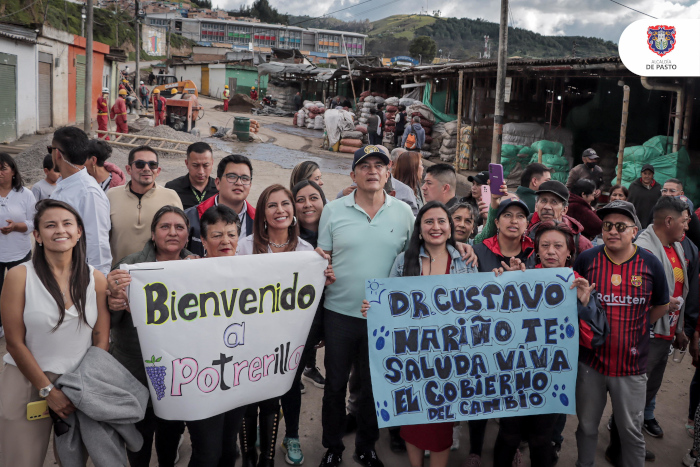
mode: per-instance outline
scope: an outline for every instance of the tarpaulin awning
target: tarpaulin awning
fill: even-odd
[[[456,116],[447,114],[438,110],[431,104],[430,100],[430,96],[432,84],[429,80],[425,86],[423,94],[423,104],[430,108],[433,113],[435,117],[436,122],[448,122],[456,120]]]

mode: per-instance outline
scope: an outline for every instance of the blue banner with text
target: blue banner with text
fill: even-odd
[[[579,338],[576,291],[569,289],[574,278],[572,269],[556,268],[504,273],[500,278],[490,273],[391,278],[368,280],[366,284],[366,299],[372,304],[367,314],[370,369],[379,427],[554,413],[574,414]]]

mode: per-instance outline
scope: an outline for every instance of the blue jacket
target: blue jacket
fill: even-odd
[[[457,274],[474,273],[478,272],[474,266],[465,263],[457,249],[448,244],[447,248],[452,260],[450,267],[450,274]],[[404,265],[404,258],[405,252],[401,252],[396,258],[391,270],[389,277],[403,277]],[[421,247],[419,256],[429,258],[423,247]],[[422,274],[422,261],[419,264]]]
[[[417,149],[421,149],[425,142],[425,131],[422,126],[418,123],[414,123],[411,125],[406,127],[403,134],[401,142],[401,146],[404,147],[407,138],[410,133],[412,128],[416,135]]]

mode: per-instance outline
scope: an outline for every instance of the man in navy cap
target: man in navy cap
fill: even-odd
[[[345,399],[350,370],[354,361],[361,384],[360,392],[357,402],[358,407],[354,459],[365,467],[384,467],[375,450],[375,442],[380,438],[372,394],[368,350],[367,323],[361,312],[365,281],[374,278],[388,277],[396,256],[407,248],[413,229],[414,218],[410,207],[385,193],[384,188],[389,176],[389,157],[382,149],[374,145],[366,145],[355,152],[350,176],[358,187],[348,195],[330,202],[324,209],[320,220],[318,246],[331,254],[337,281],[326,289],[324,308],[326,384],[324,390],[322,414],[323,444],[327,451],[321,462],[321,467],[336,467],[342,461],[344,428],[346,416]]]

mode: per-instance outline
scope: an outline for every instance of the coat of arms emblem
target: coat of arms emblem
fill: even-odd
[[[650,50],[658,55],[662,57],[670,52],[674,49],[676,42],[676,31],[675,27],[671,26],[658,25],[658,26],[649,27],[647,31],[648,36],[647,41]]]

